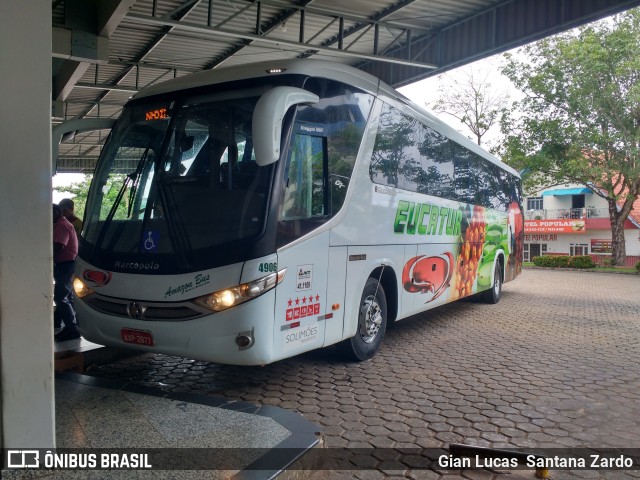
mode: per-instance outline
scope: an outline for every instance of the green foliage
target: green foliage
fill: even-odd
[[[549,174],[557,181],[575,180],[601,183],[602,179],[618,174],[634,179],[640,175],[640,165],[628,161],[629,153],[638,158],[637,146],[633,148],[639,139],[638,110],[640,103],[640,29],[637,24],[640,15],[637,10],[621,16],[614,27],[598,24],[581,29],[578,35],[564,34],[549,38],[526,47],[525,51],[532,63],[523,62],[510,55],[503,72],[527,96],[515,105],[516,112],[525,114],[516,121],[511,115],[509,124],[503,124],[503,130],[509,135],[506,149],[507,159],[515,166]],[[616,194],[610,187],[606,193]]]
[[[74,202],[74,214],[80,218],[83,218],[90,184],[93,175],[86,175],[82,182],[74,183],[67,186],[59,186],[54,188],[55,191],[62,193],[70,193],[69,198],[72,198]]]
[[[92,179],[92,175],[86,175],[82,182],[74,183],[68,186],[61,186],[54,188],[58,192],[70,193],[74,203],[74,209],[76,216],[83,219],[90,186]],[[106,184],[103,188],[103,192],[106,192],[102,201],[100,217],[102,219],[106,218],[112,206],[125,179],[126,174],[114,174],[109,177]],[[125,195],[116,213],[115,218],[127,218],[127,207],[128,197]]]
[[[534,263],[536,266],[547,267],[568,267],[569,261],[569,256],[543,256],[534,258]]]
[[[595,268],[595,264],[590,256],[539,256],[532,259],[534,265],[539,267],[562,268],[577,268],[581,269],[588,268]]]
[[[638,273],[640,273],[640,261],[638,261],[637,263],[636,261],[635,268]]]
[[[570,262],[570,257],[566,256],[550,256],[548,257],[542,257],[550,260],[550,264],[549,266],[561,268],[565,268],[569,266]]]
[[[535,266],[540,267],[545,266],[549,266],[548,263],[548,259],[549,257],[537,256],[539,257],[534,257],[532,260]]]
[[[581,269],[586,268],[593,268],[596,266],[594,262],[590,256],[586,255],[584,256],[578,256],[570,257],[569,263],[569,267]]]
[[[543,185],[574,183],[598,186],[593,191],[607,200],[614,211],[616,204],[623,206],[613,220],[612,233],[621,230],[633,203],[640,191],[640,11],[635,8],[620,15],[612,22],[598,22],[567,33],[547,38],[523,48],[527,60],[507,54],[507,63],[502,71],[525,95],[503,119],[501,125],[505,138],[501,154],[504,160],[518,170],[527,169],[530,173],[525,180],[525,189]],[[614,234],[613,255],[615,264],[621,264],[624,257],[624,236]]]

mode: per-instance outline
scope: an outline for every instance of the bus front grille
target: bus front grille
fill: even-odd
[[[183,321],[203,317],[207,313],[196,310],[188,304],[182,303],[178,304],[174,303],[166,304],[158,303],[136,302],[125,300],[111,298],[107,299],[94,294],[89,298],[86,299],[86,304],[97,311],[110,315],[147,321]],[[131,307],[135,304],[135,308]]]

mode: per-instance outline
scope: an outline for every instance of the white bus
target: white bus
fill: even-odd
[[[462,297],[478,295],[493,304],[499,300],[503,282],[513,280],[521,269],[523,230],[520,178],[514,171],[374,77],[344,65],[308,60],[291,60],[204,72],[154,85],[134,96],[123,110],[102,151],[88,197],[74,285],[81,335],[96,343],[237,365],[262,365],[336,343],[352,360],[367,360],[378,350],[388,324]]]

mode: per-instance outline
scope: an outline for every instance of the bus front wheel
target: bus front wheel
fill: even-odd
[[[366,283],[362,295],[358,315],[358,327],[355,336],[342,342],[339,346],[343,354],[349,359],[355,361],[363,361],[373,357],[379,348],[386,330],[387,320],[387,308],[386,297],[382,286],[377,279],[369,278]]]

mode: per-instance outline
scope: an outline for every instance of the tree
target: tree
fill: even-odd
[[[509,54],[503,72],[525,95],[501,125],[505,136],[503,159],[518,169],[531,170],[530,182],[543,178],[547,182],[584,184],[608,202],[613,244],[612,263],[623,266],[625,259],[624,224],[640,191],[640,11],[635,9],[618,16],[611,22],[601,22],[537,42],[523,49],[529,60],[523,61]]]
[[[70,193],[74,202],[74,212],[78,217],[83,218],[89,188],[92,177],[92,175],[86,175],[82,182],[73,183],[69,185],[60,186],[53,188],[58,192]]]
[[[84,181],[69,185],[54,187],[57,192],[66,192],[71,194],[74,202],[74,211],[77,217],[83,218],[90,186],[93,175],[85,175]],[[101,206],[100,218],[106,218],[125,180],[126,175],[117,173],[109,176],[103,189],[104,197]],[[127,218],[128,204],[129,200],[126,194],[120,203],[116,212],[115,218]]]
[[[509,97],[506,91],[494,88],[489,81],[490,71],[482,72],[469,68],[461,73],[459,78],[453,79],[445,76],[446,84],[440,84],[439,89],[440,98],[431,106],[436,113],[444,113],[452,116],[468,127],[473,134],[478,145],[482,145],[482,140],[487,131],[498,123],[509,102]]]

